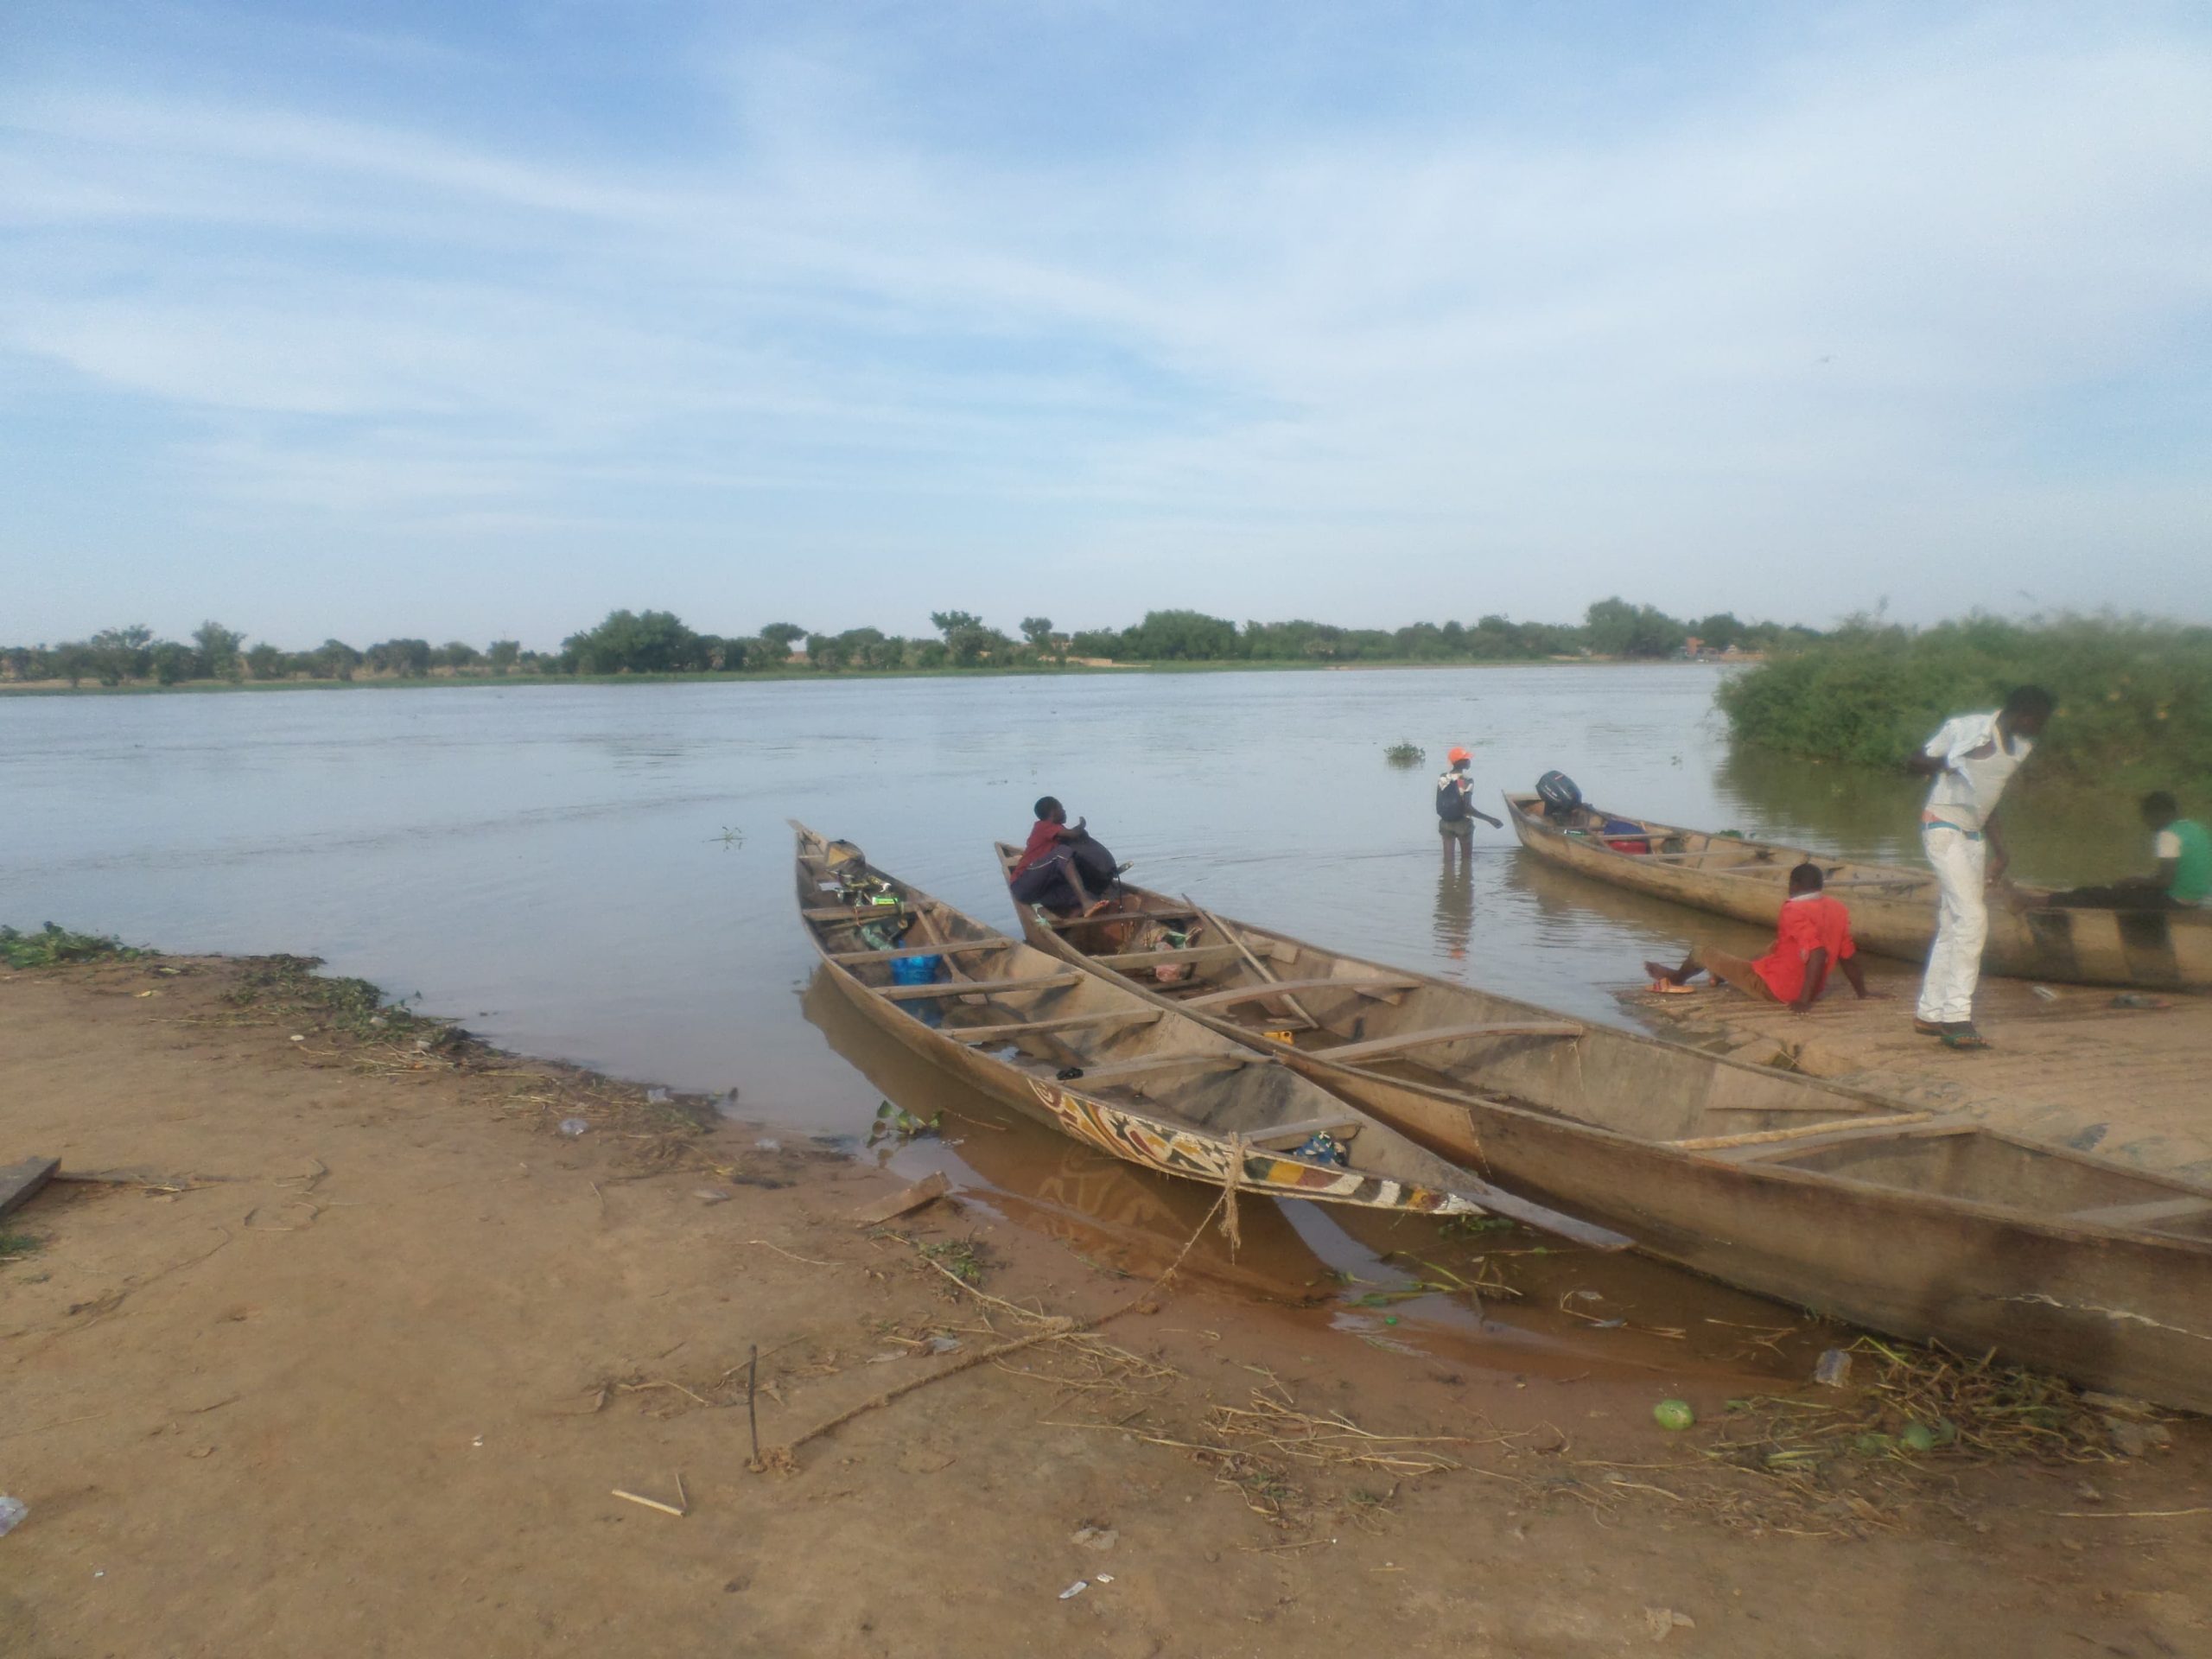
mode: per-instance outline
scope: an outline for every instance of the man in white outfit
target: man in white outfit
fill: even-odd
[[[1997,814],[2000,796],[2053,712],[2054,699],[2039,686],[2016,688],[1998,711],[1964,715],[1950,719],[1907,764],[1910,772],[1935,779],[1921,817],[1923,850],[1939,880],[1939,920],[1918,1002],[1914,1029],[1959,1049],[1989,1046],[1974,1026],[1973,1004],[1987,928],[1986,886],[2000,880],[2009,861]]]

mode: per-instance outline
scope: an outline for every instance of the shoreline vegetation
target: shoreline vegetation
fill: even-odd
[[[296,684],[470,683],[486,681],[770,678],[852,675],[886,677],[932,673],[1413,666],[1594,660],[1658,661],[1693,656],[1744,662],[1790,638],[1816,639],[1812,630],[1768,622],[1748,624],[1725,612],[1689,622],[1612,597],[1589,606],[1580,623],[1516,622],[1493,613],[1472,624],[1419,622],[1394,630],[1347,628],[1306,620],[1236,623],[1191,610],[1154,610],[1129,628],[1059,632],[1046,616],[1023,618],[1017,639],[964,610],[932,613],[938,637],[904,638],[867,626],[831,634],[775,622],[747,637],[697,632],[671,612],[618,610],[550,653],[524,650],[515,639],[495,640],[481,650],[467,642],[394,639],[359,649],[334,638],[308,651],[289,651],[208,620],[186,643],[158,639],[143,625],[104,630],[82,642],[0,646],[0,690],[168,690]]]
[[[2034,682],[2053,692],[2059,707],[2039,746],[2034,770],[2046,778],[2132,785],[2197,788],[2212,777],[2212,628],[2108,617],[2063,616],[2023,624],[1980,616],[1915,630],[1860,616],[1822,638],[1791,640],[1717,689],[1716,700],[1738,746],[1833,764],[1894,771],[1948,716],[1964,710],[1996,707],[2012,687]]]
[[[1690,622],[1613,597],[1590,606],[1580,624],[1517,623],[1503,617],[1363,631],[1307,621],[1236,623],[1190,610],[1153,611],[1129,628],[1058,632],[1048,617],[1023,618],[1018,639],[965,611],[933,613],[939,637],[906,639],[866,626],[830,635],[779,623],[739,639],[694,632],[672,613],[617,611],[549,654],[494,640],[488,648],[395,639],[359,650],[334,639],[308,652],[286,652],[208,621],[186,643],[156,639],[145,626],[108,629],[81,643],[0,647],[0,695],[31,696],[410,686],[578,684],[1497,666],[1539,664],[1644,664],[1688,660],[1745,667],[1716,687],[1715,698],[1737,747],[1859,769],[1891,771],[1952,712],[1995,705],[2013,684],[2044,683],[2061,702],[2036,771],[2045,778],[2188,786],[2212,777],[2212,629],[2140,619],[2069,615],[2017,621],[1978,616],[1916,629],[1858,614],[1829,632],[1718,613]]]

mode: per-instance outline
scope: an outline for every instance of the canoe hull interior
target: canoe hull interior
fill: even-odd
[[[1938,1339],[1962,1351],[1986,1351],[2177,1407],[2212,1412],[2212,1191],[1906,1109],[1868,1091],[1707,1054],[1640,1033],[1576,1023],[1509,998],[1347,957],[1141,888],[1129,889],[1126,914],[1141,919],[1109,935],[1025,914],[1024,933],[1041,950],[1122,983],[1165,1007],[1207,999],[1197,1014],[1455,1162],[1622,1230],[1649,1254],[1747,1289],[1912,1339]],[[1178,934],[1211,942],[1226,930],[1241,949],[1164,987],[1135,965],[1101,968],[1069,936],[1128,964],[1147,918],[1168,918]],[[1247,1001],[1221,999],[1262,981],[1253,959],[1272,977],[1306,988]],[[1332,1062],[1329,1049],[1359,1044],[1370,1058]],[[1372,988],[1330,990],[1329,979]],[[1668,1141],[1732,1142],[1698,1149]]]
[[[858,851],[798,827],[795,877],[800,913],[834,982],[862,1016],[906,1047],[1009,1108],[1121,1159],[1159,1173],[1259,1194],[1437,1215],[1507,1214],[1570,1233],[1605,1249],[1628,1241],[1500,1192],[1281,1065],[1194,1018],[1157,1010],[1123,986],[1078,971],[868,867]],[[1345,1152],[1345,1162],[1295,1154],[1316,1131],[1326,1131]],[[925,971],[901,979],[900,957],[935,957]],[[842,902],[849,887],[865,882],[880,905]]]

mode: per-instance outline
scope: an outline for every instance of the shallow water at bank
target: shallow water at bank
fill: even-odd
[[[10,822],[0,851],[0,921],[51,920],[181,950],[314,950],[503,1045],[709,1093],[739,1088],[749,1109],[798,1124],[849,1128],[866,1094],[801,1020],[797,1000],[813,957],[791,909],[786,817],[860,842],[876,861],[997,926],[1012,921],[989,843],[1024,834],[1038,793],[1057,793],[1148,884],[1335,947],[1457,977],[1595,1019],[1618,1018],[1611,992],[1699,924],[1689,914],[1528,864],[1506,831],[1479,828],[1465,861],[1447,860],[1431,815],[1432,779],[1451,743],[1471,744],[1485,798],[1561,766],[1598,802],[1669,821],[1802,840],[1852,855],[1911,855],[1912,785],[1729,753],[1710,699],[1719,670],[1690,664],[1101,677],[441,689],[239,696],[44,699],[0,703],[0,777]],[[2082,880],[2125,869],[2136,852],[2123,804],[2095,800],[2019,811],[2024,874]],[[1381,753],[1401,737],[1425,746],[1427,763],[1399,771]]]
[[[1001,928],[1013,924],[990,842],[1024,835],[1036,795],[1058,794],[1148,884],[1312,940],[1605,1020],[1644,957],[1678,950],[1690,932],[1756,948],[1759,935],[1529,862],[1507,831],[1480,829],[1459,858],[1433,829],[1432,781],[1452,743],[1473,746],[1485,804],[1558,766],[1615,810],[1895,859],[1913,851],[1913,786],[1729,753],[1710,699],[1719,671],[1690,664],[1107,677],[437,689],[274,696],[50,699],[0,703],[0,784],[10,806],[0,858],[0,922],[56,921],[179,951],[313,951],[505,1047],[736,1101],[747,1117],[858,1139],[881,1102],[931,1084],[867,1053],[804,1001],[816,958],[793,913],[787,817],[862,843],[875,861]],[[1315,1295],[1354,1335],[1389,1343],[1391,1316],[1535,1365],[1574,1361],[1580,1303],[1529,1315],[1451,1297],[1377,1313],[1330,1274],[1403,1281],[1360,1224],[1302,1206],[1222,1272],[1271,1297]],[[1034,1224],[1098,1234],[1141,1272],[1147,1240],[1186,1237],[1208,1195],[1116,1168],[1017,1120],[902,1159],[949,1158]],[[2020,812],[2023,874],[2065,880],[2127,868],[2126,804],[2098,801],[2037,815]],[[1736,1319],[1710,1287],[1608,1263],[1604,1293],[1664,1326]],[[1721,1323],[1673,1354],[1727,1364],[1743,1344]],[[1428,749],[1425,765],[1394,769],[1382,751],[1403,738]],[[1618,1325],[1605,1338],[1616,1357],[1648,1341]]]

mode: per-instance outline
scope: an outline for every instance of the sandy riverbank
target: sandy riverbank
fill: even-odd
[[[0,1229],[36,1241],[0,1267],[0,1483],[32,1512],[0,1545],[0,1655],[747,1653],[828,1655],[1609,1654],[1651,1647],[1703,1655],[2194,1653],[2212,1648],[2201,1564],[2212,1534],[2205,1503],[2212,1435],[2188,1421],[2151,1458],[2063,1465],[1886,1465],[1810,1495],[1712,1459],[1735,1378],[1516,1374],[1318,1338],[1314,1319],[1188,1272],[1156,1290],[978,1205],[938,1204],[887,1230],[852,1221],[902,1183],[832,1148],[735,1124],[698,1128],[635,1090],[318,1006],[292,976],[238,963],[172,960],[0,975],[0,1163],[43,1152],[71,1171],[132,1178],[53,1185]],[[915,1380],[1024,1338],[1031,1344],[920,1388],[810,1441],[807,1431]],[[768,1471],[752,1471],[741,1369],[757,1344]],[[1688,1396],[1709,1421],[1678,1440],[1649,1425],[1658,1393]],[[612,1496],[616,1487],[690,1509],[681,1519]]]

